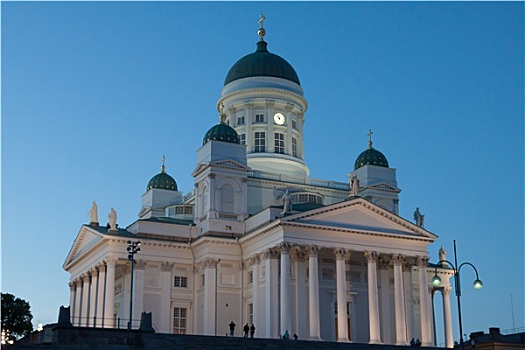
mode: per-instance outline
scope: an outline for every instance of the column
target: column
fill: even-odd
[[[75,310],[74,319],[72,323],[77,326],[81,326],[82,312],[82,305],[83,283],[83,278],[81,275],[80,277],[76,279],[76,291]]]
[[[380,290],[381,312],[381,325],[382,337],[383,343],[390,344],[394,342],[394,339],[392,333],[393,326],[392,323],[392,316],[393,312],[390,301],[390,260],[387,256],[383,255],[379,258],[380,272]]]
[[[253,137],[254,137],[252,129],[252,124],[253,114],[252,112],[253,108],[253,104],[249,103],[244,104],[244,112],[246,128],[245,127],[246,133],[246,153],[252,153],[254,148],[254,144]]]
[[[289,104],[288,103],[285,107],[286,117],[286,124],[285,145],[286,148],[285,153],[292,156],[293,156],[292,143],[293,130],[292,127],[292,122],[293,116],[292,118],[293,105]]]
[[[252,285],[252,292],[253,314],[253,323],[256,327],[258,326],[259,304],[259,264],[260,260],[258,255],[254,255],[250,260],[252,267],[253,280]]]
[[[134,275],[133,305],[132,326],[138,327],[140,324],[141,313],[144,311],[144,278],[145,268],[147,261],[145,260],[137,260],[135,264],[134,270],[135,276]]]
[[[287,330],[291,331],[291,311],[290,284],[290,260],[289,253],[291,248],[290,244],[284,242],[279,245],[281,256],[281,263],[280,290],[281,294],[280,305],[280,316],[281,334]]]
[[[295,323],[291,330],[295,333],[305,335],[308,331],[308,311],[305,306],[308,304],[306,293],[306,254],[303,248],[297,250],[294,256],[295,264],[295,269],[296,285],[295,296],[292,302],[292,306],[295,314]]]
[[[265,110],[265,121],[267,125],[267,140],[266,151],[269,152],[274,153],[275,151],[275,142],[274,127],[273,114],[273,110],[275,103],[271,101],[267,101],[265,105],[266,109]],[[285,331],[284,329],[283,332]]]
[[[278,262],[279,252],[275,248],[271,248],[264,251],[265,267],[265,308],[266,314],[265,320],[266,338],[275,338],[279,336],[278,323],[279,322],[278,315]]]
[[[370,338],[369,343],[374,344],[381,344],[380,331],[379,302],[378,296],[377,275],[377,262],[378,254],[374,252],[365,252],[365,258],[367,259],[368,277],[368,290],[369,312],[369,328]]]
[[[321,340],[320,333],[320,325],[319,302],[319,286],[318,263],[318,254],[319,248],[315,246],[310,246],[308,250],[309,258],[309,330],[310,340]]]
[[[73,325],[74,320],[75,310],[76,290],[76,285],[74,281],[70,281],[68,284],[68,285],[70,289],[70,300],[69,304],[70,308],[70,321]]]
[[[98,275],[98,271],[96,267],[95,267],[90,270],[91,272],[91,280],[90,293],[89,322],[89,326],[94,327],[95,327],[96,317],[97,295]]]
[[[203,307],[204,311],[203,316],[204,321],[203,334],[206,335],[216,335],[216,297],[217,279],[216,281],[217,265],[218,261],[215,259],[208,259],[203,262],[204,276],[204,303]]]
[[[392,260],[394,265],[394,288],[395,292],[394,299],[395,303],[396,335],[396,345],[406,345],[408,344],[406,336],[406,324],[405,301],[403,281],[402,264],[404,257],[397,254],[392,256]]]
[[[103,327],[104,309],[104,291],[106,275],[106,269],[105,264],[101,263],[97,266],[98,270],[98,275],[97,284],[98,282],[97,291],[97,299],[96,318],[96,322],[95,327]]]
[[[83,276],[83,282],[82,305],[82,309],[81,326],[88,326],[89,324],[89,300],[90,288],[91,276],[90,274],[86,272]]]
[[[106,265],[106,280],[104,294],[104,312],[103,327],[110,328],[115,327],[114,312],[114,300],[115,284],[115,280],[116,258],[109,257],[105,259]]]
[[[454,348],[452,328],[451,310],[450,297],[451,287],[448,286],[441,289],[442,298],[443,306],[444,328],[446,348]]]
[[[159,317],[160,321],[159,325],[158,325],[160,333],[170,333],[170,324],[172,312],[173,312],[171,304],[171,292],[173,284],[172,279],[172,270],[173,264],[166,262],[161,265],[161,281],[160,304],[160,313]],[[195,281],[191,282],[195,284]]]
[[[337,298],[337,319],[338,331],[337,342],[349,342],[348,335],[347,303],[346,276],[346,272],[345,261],[346,251],[343,249],[335,249],[336,259],[336,268]]]
[[[405,304],[407,324],[407,340],[415,337],[415,328],[414,311],[413,292],[412,265],[407,262],[403,264],[402,263],[403,271],[404,289],[406,298],[405,300]]]
[[[427,274],[426,269],[429,258],[427,257],[418,257],[419,279],[420,306],[421,322],[422,346],[429,346],[433,345],[431,327],[430,308],[428,288]]]

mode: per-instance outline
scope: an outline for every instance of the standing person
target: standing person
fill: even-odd
[[[256,329],[253,323],[252,324],[250,328],[250,337],[253,338],[254,338],[255,329]]]
[[[244,333],[244,338],[248,338],[248,335],[250,328],[248,323],[246,323],[243,329]]]
[[[290,336],[288,330],[286,330],[283,336],[283,339],[288,340]]]
[[[229,325],[230,331],[230,337],[233,337],[234,336],[234,332],[236,324],[232,321],[231,322]]]

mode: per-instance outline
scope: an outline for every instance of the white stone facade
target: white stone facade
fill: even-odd
[[[197,164],[194,172],[195,186],[184,197],[181,192],[152,187],[144,194],[139,220],[116,232],[95,224],[82,226],[64,263],[64,269],[70,273],[70,300],[72,323],[76,326],[125,328],[131,318],[133,328],[138,328],[141,312],[152,312],[153,327],[159,332],[216,335],[227,335],[231,320],[237,325],[235,335],[241,335],[243,324],[254,324],[256,337],[277,338],[287,330],[303,339],[349,342],[407,345],[411,338],[420,338],[424,346],[433,344],[432,316],[433,268],[427,266],[429,245],[437,239],[436,235],[398,216],[398,189],[394,169],[368,164],[353,171],[360,181],[358,196],[349,196],[349,184],[308,178],[309,169],[304,161],[302,132],[307,104],[299,84],[275,77],[253,77],[233,81],[224,87],[217,106],[223,106],[226,122],[244,137],[242,144],[214,140],[206,143],[197,151]],[[445,284],[442,288],[447,346],[452,347],[449,270],[440,268],[438,272]],[[141,251],[135,257],[133,281],[133,314],[129,315],[130,303],[131,270],[127,252],[128,240],[141,241]],[[256,153],[254,135],[264,131],[266,151]],[[283,204],[283,198],[288,192],[293,200],[288,211]],[[284,121],[272,118],[276,113],[284,114]],[[259,113],[265,117],[255,123],[254,118]],[[282,134],[282,143],[276,141],[277,134]]]

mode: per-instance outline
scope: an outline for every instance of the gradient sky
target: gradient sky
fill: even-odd
[[[59,305],[69,305],[68,275],[61,267],[82,224],[87,223],[92,200],[97,201],[102,224],[111,207],[115,207],[121,228],[136,220],[148,180],[160,171],[162,154],[166,154],[166,169],[185,194],[192,189],[197,150],[206,131],[218,121],[217,102],[227,71],[238,59],[256,49],[259,13],[264,12],[268,50],[283,57],[295,67],[309,104],[305,127],[305,158],[314,178],[346,181],[357,155],[367,147],[367,131],[372,128],[374,147],[382,151],[396,170],[400,193],[400,215],[410,220],[416,206],[426,215],[425,227],[440,238],[428,248],[432,261],[437,263],[439,246],[443,245],[453,260],[453,240],[457,241],[459,263],[467,261],[475,264],[485,285],[480,291],[470,288],[476,274],[466,265],[462,270],[462,309],[464,334],[496,326],[503,330],[524,326],[524,3],[444,2],[423,3],[289,2],[92,2],[74,3],[2,2],[2,283],[1,290],[30,301],[35,324],[57,322]],[[440,300],[436,302],[438,343],[444,343]],[[456,300],[452,298],[454,339],[458,339]]]

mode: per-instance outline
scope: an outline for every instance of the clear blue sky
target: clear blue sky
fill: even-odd
[[[401,216],[410,219],[416,206],[426,215],[425,227],[440,237],[428,252],[435,263],[442,244],[452,257],[452,240],[457,240],[459,262],[468,261],[476,266],[486,287],[477,292],[469,286],[476,276],[467,266],[462,272],[464,334],[496,326],[505,329],[524,326],[524,41],[524,3],[437,2],[429,3],[280,2],[220,3],[182,2],[96,2],[68,3],[2,2],[2,290],[30,301],[35,322],[50,323],[57,321],[59,305],[69,305],[68,275],[61,267],[82,224],[87,222],[92,200],[98,203],[100,217],[105,218],[111,207],[117,209],[120,227],[136,221],[147,182],[160,170],[162,154],[166,154],[166,168],[185,193],[192,189],[197,150],[206,131],[218,121],[216,105],[228,69],[241,57],[255,50],[259,13],[265,13],[268,49],[289,61],[296,69],[309,104],[305,128],[305,156],[313,178],[346,181],[357,155],[367,147],[367,129],[374,130],[374,146],[385,154],[398,177]],[[438,342],[443,342],[442,325],[438,317]],[[452,298],[454,322],[458,315]],[[454,338],[458,338],[457,323],[454,323]]]

